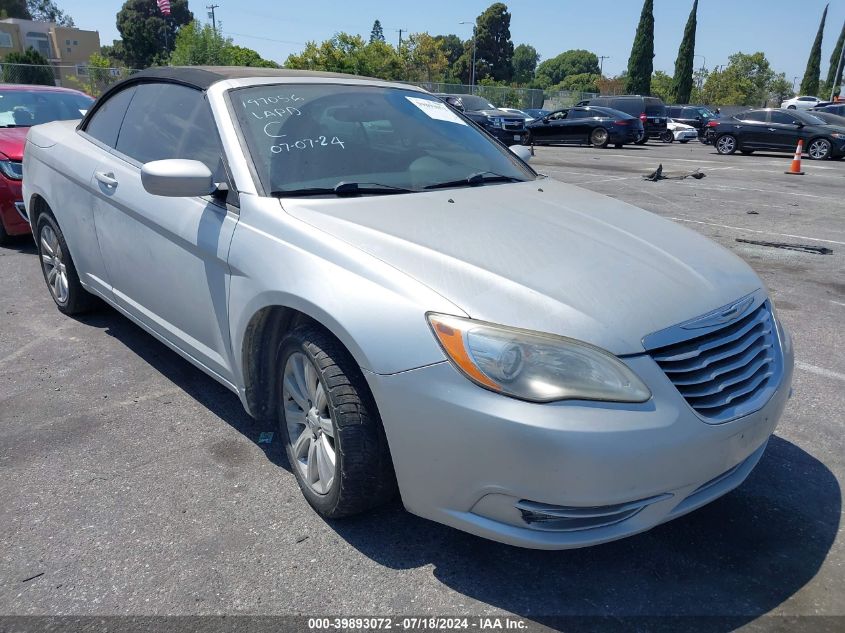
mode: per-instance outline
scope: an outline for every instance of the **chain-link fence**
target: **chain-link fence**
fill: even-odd
[[[587,93],[575,91],[557,91],[499,86],[452,84],[436,82],[409,82],[433,93],[464,94],[473,94],[483,97],[498,107],[503,107],[525,109],[557,109],[571,106],[582,100],[591,98],[598,95],[591,93]]]
[[[0,79],[3,83],[52,85],[80,90],[92,95],[97,96],[110,86],[137,71],[121,67],[108,68],[91,66],[85,64],[69,65],[37,65],[0,63]]]

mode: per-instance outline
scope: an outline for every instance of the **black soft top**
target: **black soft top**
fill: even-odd
[[[162,66],[152,67],[134,74],[120,84],[147,80],[170,81],[185,84],[203,90],[220,81],[231,79],[267,77],[292,78],[310,78],[363,79],[381,81],[371,78],[348,74],[302,70],[279,69],[258,67],[218,66]]]

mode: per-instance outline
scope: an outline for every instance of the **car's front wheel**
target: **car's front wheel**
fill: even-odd
[[[665,143],[670,143],[674,142],[674,136],[672,132],[667,130],[668,131],[661,132],[660,136],[660,140],[664,142]]]
[[[594,147],[599,148],[603,148],[607,147],[609,140],[609,134],[607,130],[600,127],[593,130],[590,135],[590,142]]]
[[[716,141],[716,149],[719,154],[728,155],[734,154],[738,148],[737,138],[730,134],[726,134],[719,137]]]
[[[60,311],[68,315],[83,313],[91,309],[95,303],[95,297],[86,291],[81,284],[63,234],[54,218],[47,213],[42,213],[37,220],[36,229],[36,242],[44,278],[52,298]]]
[[[331,335],[317,326],[309,325],[296,328],[285,336],[280,345],[277,357],[279,397],[279,425],[289,461],[300,488],[309,504],[323,517],[334,518],[356,514],[381,504],[393,496],[396,486],[392,463],[386,439],[376,407],[360,369],[345,348]]]
[[[813,160],[825,160],[830,157],[832,150],[832,146],[831,142],[823,138],[815,139],[810,142],[807,151],[808,157]]]

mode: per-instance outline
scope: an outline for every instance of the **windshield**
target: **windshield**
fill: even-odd
[[[460,95],[464,109],[470,111],[492,110],[497,109],[496,106],[480,96],[472,95]]]
[[[73,120],[82,118],[93,103],[93,99],[80,93],[70,93],[39,90],[0,90],[0,127],[6,127],[31,126],[57,120]]]
[[[232,103],[261,183],[267,193],[282,196],[293,192],[297,195],[355,194],[400,193],[423,190],[462,180],[453,186],[478,186],[485,183],[533,180],[537,175],[507,150],[461,117],[437,98],[422,92],[372,86],[348,86],[329,84],[270,84],[231,91]]]

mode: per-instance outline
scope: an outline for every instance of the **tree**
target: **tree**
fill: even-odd
[[[627,81],[627,74],[625,73],[612,78],[601,77],[596,83],[598,88],[598,92],[603,95],[615,95],[624,94]]]
[[[371,32],[369,41],[372,43],[377,41],[384,42],[386,41],[384,35],[382,26],[379,19],[375,19]]]
[[[780,73],[771,80],[768,87],[769,95],[769,100],[774,104],[773,107],[779,107],[784,100],[794,97],[795,94],[792,88],[792,84],[786,77],[785,73]]]
[[[449,66],[447,55],[443,48],[442,42],[427,33],[413,33],[403,44],[400,53],[405,63],[407,71],[407,79],[413,81],[433,81],[441,79]]]
[[[682,104],[689,103],[693,87],[694,61],[694,55],[697,25],[697,16],[698,0],[694,0],[693,6],[687,22],[675,64],[675,72],[670,91],[665,100]]]
[[[195,21],[182,27],[177,34],[174,49],[169,60],[171,64],[183,66],[190,65],[228,65],[229,58],[226,50],[233,45],[230,39],[225,38],[210,24],[202,25]]]
[[[560,90],[595,93],[599,92],[598,82],[601,78],[601,75],[590,73],[583,73],[579,74],[569,75],[561,82],[550,89],[553,90]]]
[[[843,79],[843,69],[839,68],[839,65],[845,40],[845,23],[843,23],[843,27],[836,45],[830,59],[830,65],[826,85],[826,94],[834,90],[837,95]]]
[[[32,17],[28,10],[26,0],[0,0],[0,18],[4,19],[7,18],[32,19]]]
[[[801,93],[805,95],[817,95],[819,90],[821,51],[825,24],[829,5],[825,6],[818,31],[811,50],[806,69],[800,88]]]
[[[395,48],[385,42],[376,41],[371,43],[366,42],[361,36],[342,32],[318,45],[315,41],[309,42],[301,53],[289,55],[285,63],[285,68],[317,70],[364,75],[393,80],[402,79],[407,72],[402,59]]]
[[[27,9],[32,17],[31,19],[39,21],[53,22],[61,26],[70,27],[75,27],[74,22],[71,16],[62,11],[52,0],[26,0]]]
[[[527,83],[534,78],[538,62],[540,57],[536,50],[533,46],[525,44],[519,44],[514,50],[512,61],[513,72],[512,77],[517,84],[523,84]]]
[[[674,101],[673,96],[674,93],[675,79],[662,71],[658,70],[653,73],[651,83],[651,95],[661,98],[665,102],[670,103]],[[684,101],[677,101],[680,103],[687,103],[688,99]]]
[[[512,60],[514,48],[509,29],[511,16],[505,4],[496,2],[489,7],[476,19],[476,57],[481,73],[476,71],[477,79],[490,76],[497,81],[509,81],[513,75]]]
[[[441,35],[433,36],[435,40],[439,41],[444,52],[446,54],[448,63],[450,67],[460,58],[464,50],[464,42],[456,35],[450,34],[448,35]]]
[[[649,95],[651,90],[651,79],[653,71],[654,45],[654,29],[653,0],[645,0],[643,6],[628,65],[628,76],[626,89],[629,94]]]
[[[702,100],[711,104],[727,105],[760,106],[765,104],[768,100],[770,89],[777,76],[772,70],[768,61],[762,51],[751,54],[737,53],[730,56],[728,65],[720,72],[713,72],[709,74],[702,90]]]
[[[153,64],[167,62],[175,47],[178,28],[193,22],[193,14],[188,8],[187,0],[171,0],[171,14],[166,20],[158,8],[155,0],[126,0],[117,16],[117,27],[123,42],[122,49],[123,61],[132,68],[145,68]]]
[[[276,68],[281,67],[275,61],[263,59],[255,50],[237,45],[232,44],[226,47],[226,65],[255,67]]]
[[[536,76],[539,84],[546,87],[561,83],[565,78],[571,75],[593,74],[600,75],[600,68],[598,58],[594,53],[581,49],[566,51],[553,58],[543,61],[537,68]]]
[[[23,53],[11,52],[5,57],[3,65],[3,82],[9,83],[37,84],[55,86],[55,80],[53,71],[47,59],[32,47]]]

